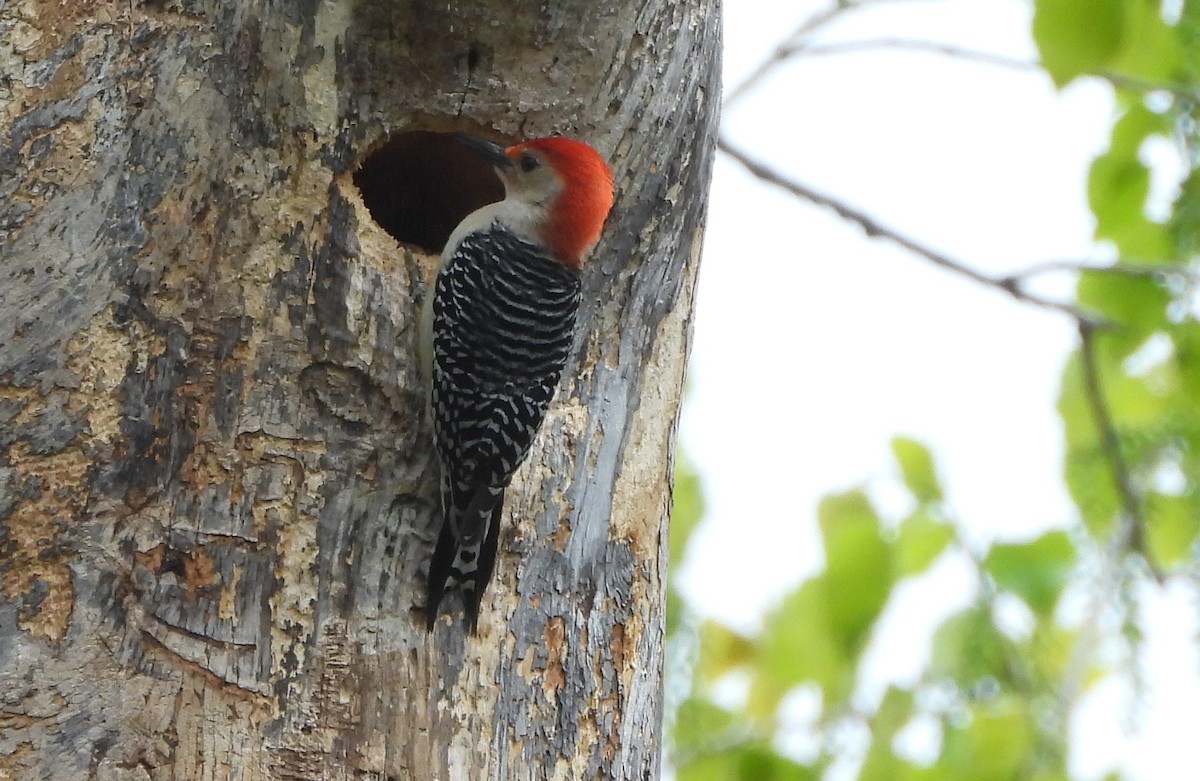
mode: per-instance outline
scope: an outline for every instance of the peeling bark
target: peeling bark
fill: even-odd
[[[0,779],[620,779],[658,778],[664,574],[674,428],[684,370],[719,87],[717,0],[516,3],[402,0],[71,2],[30,0],[0,4]],[[393,133],[479,129],[512,139],[561,132],[586,138],[610,158],[617,180],[617,206],[584,278],[585,301],[573,363],[530,458],[510,490],[496,573],[475,639],[445,618],[427,635],[418,614],[423,572],[439,524],[430,438],[413,347],[421,297],[436,259],[424,248],[398,242],[375,223],[352,179],[357,167]]]

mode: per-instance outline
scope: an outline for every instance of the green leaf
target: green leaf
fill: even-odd
[[[1180,46],[1176,28],[1167,24],[1163,17],[1160,0],[1125,0],[1124,48],[1120,56],[1113,65],[1113,70],[1146,82],[1171,82],[1178,76],[1182,64]]]
[[[1125,6],[1123,0],[1037,0],[1033,21],[1033,35],[1045,67],[1057,85],[1062,86],[1077,76],[1101,70],[1118,56],[1123,41]]]
[[[1072,498],[1080,511],[1082,519],[1092,535],[1099,538],[1110,532],[1120,506],[1120,498],[1112,478],[1111,466],[1102,445],[1084,383],[1080,354],[1077,350],[1069,359],[1063,371],[1058,409],[1063,420],[1067,450],[1064,466],[1064,478]]]
[[[900,525],[895,548],[895,568],[898,576],[910,576],[924,571],[942,552],[954,538],[954,530],[952,526],[936,519],[926,512],[918,511],[904,520]]]
[[[1151,111],[1140,101],[1129,106],[1123,115],[1114,125],[1109,149],[1094,161],[1089,173],[1088,190],[1089,205],[1097,221],[1096,237],[1110,239],[1116,244],[1122,255],[1143,260],[1168,260],[1172,254],[1170,236],[1164,226],[1151,222],[1144,212],[1150,184],[1150,172],[1139,158],[1139,151],[1145,139],[1153,135],[1170,135],[1171,123],[1168,116]]]
[[[669,560],[672,571],[683,559],[687,544],[704,514],[704,501],[699,476],[685,459],[678,458],[674,475],[673,502],[670,523],[669,546]]]
[[[956,682],[964,689],[973,686],[981,679],[990,677],[1002,682],[1007,681],[1003,641],[991,619],[990,613],[983,606],[976,606],[948,618],[934,635],[930,671],[934,677],[945,676]]]
[[[891,443],[893,453],[901,470],[905,484],[919,502],[941,501],[942,491],[936,475],[932,456],[926,447],[914,439],[902,437],[894,437]]]
[[[1016,594],[1038,614],[1047,615],[1052,611],[1075,563],[1076,549],[1064,531],[1050,531],[1027,543],[993,545],[984,562],[985,569],[1000,586]]]
[[[1104,347],[1115,350],[1114,358],[1122,359],[1143,343],[1145,337],[1167,324],[1166,309],[1170,301],[1170,295],[1159,282],[1148,276],[1132,276],[1093,271],[1081,273],[1077,288],[1078,302],[1104,314],[1107,318],[1125,326],[1118,335],[1108,332],[1098,334],[1097,345],[1102,339]]]
[[[710,682],[735,669],[745,666],[753,661],[756,651],[756,647],[754,641],[713,620],[707,620],[699,628],[700,658],[696,673],[702,681]]]
[[[896,733],[910,721],[914,713],[914,700],[911,692],[891,685],[887,691],[874,715],[870,720],[871,744],[858,777],[859,781],[905,781],[914,777],[917,770],[908,762],[897,757],[892,750],[892,743]]]
[[[1200,510],[1194,496],[1177,496],[1158,494],[1150,494],[1143,503],[1145,514],[1145,533],[1149,555],[1158,566],[1165,569],[1186,563],[1200,533]]]
[[[1030,777],[1029,781],[1071,781],[1065,769],[1042,769]],[[1112,781],[1120,781],[1119,777]]]
[[[930,768],[919,768],[896,756],[888,743],[876,738],[869,749],[856,781],[925,781],[933,781],[942,777]]]
[[[802,765],[777,753],[769,746],[743,748],[738,757],[736,778],[742,781],[815,781],[818,777],[817,773]]]
[[[1176,27],[1177,38],[1182,52],[1182,64],[1193,82],[1200,80],[1200,0],[1185,0],[1183,6],[1179,21]]]
[[[697,750],[707,749],[715,737],[729,730],[735,724],[735,715],[702,697],[692,696],[681,702],[675,717],[673,734],[674,746],[677,753],[687,754]]]
[[[1075,657],[1080,636],[1076,630],[1062,628],[1051,618],[1036,622],[1031,635],[1021,646],[1021,654],[1028,665],[1043,681],[1055,681],[1073,673],[1071,665],[1079,663]]]
[[[761,716],[773,714],[783,696],[798,684],[809,682],[818,684],[824,690],[827,701],[836,701],[848,695],[854,680],[854,668],[831,621],[829,592],[826,580],[820,576],[807,581],[786,597],[778,608],[768,615],[758,645],[759,656],[755,665],[748,706],[751,714]]]
[[[1101,539],[1111,532],[1121,506],[1121,500],[1112,478],[1111,467],[1106,454],[1102,451],[1097,443],[1095,447],[1087,449],[1079,448],[1068,451],[1064,472],[1064,477],[1072,499],[1080,511],[1081,518],[1093,538]]]
[[[819,773],[777,753],[768,745],[754,743],[700,755],[677,769],[676,778],[680,781],[815,781],[820,777]]]
[[[913,696],[911,692],[897,687],[893,685],[888,688],[876,712],[871,720],[872,733],[877,740],[890,741],[901,728],[912,718],[914,710]]]
[[[666,623],[665,630],[668,638],[673,638],[685,624],[684,617],[687,613],[687,607],[674,584],[669,581],[666,591]]]
[[[891,568],[892,552],[881,531],[879,519],[865,496],[859,490],[825,497],[818,508],[818,518],[824,541],[826,569],[823,577],[827,584],[828,617],[836,639],[849,657],[856,657],[866,643],[868,632],[887,600],[893,580]]]
[[[673,503],[669,528],[669,552],[666,623],[667,636],[673,636],[679,629],[687,608],[686,604],[676,587],[676,576],[685,557],[688,544],[695,529],[700,525],[704,512],[704,501],[699,477],[686,459],[678,458],[676,462],[672,497]]]
[[[1035,721],[1024,702],[1012,696],[1004,696],[972,708],[968,722],[960,727],[952,726],[945,731],[943,754],[945,762],[957,771],[948,776],[962,781],[1009,781],[1027,776],[1036,762],[1036,734],[1034,728]]]
[[[1181,184],[1180,193],[1173,207],[1173,212],[1169,225],[1174,244],[1176,258],[1186,258],[1200,252],[1200,169],[1193,169]]]

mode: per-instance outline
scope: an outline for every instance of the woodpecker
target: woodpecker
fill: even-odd
[[[443,596],[454,588],[461,591],[468,628],[476,633],[481,598],[493,573],[505,489],[528,453],[557,387],[570,352],[581,293],[580,276],[585,258],[596,243],[613,200],[612,174],[601,156],[589,144],[563,137],[536,138],[505,147],[472,136],[458,135],[459,141],[491,163],[505,186],[505,199],[469,214],[452,233],[443,252],[433,289],[426,297],[421,333],[421,360],[430,394],[434,438],[441,474],[442,526],[429,567],[425,613],[428,630],[433,630]]]

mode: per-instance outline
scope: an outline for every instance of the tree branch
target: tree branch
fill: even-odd
[[[870,237],[886,239],[946,270],[980,284],[1006,293],[1018,301],[1065,314],[1077,322],[1096,328],[1104,324],[1099,319],[1071,304],[1043,297],[1027,290],[1022,286],[1020,278],[990,276],[903,235],[897,231],[884,225],[870,215],[831,196],[821,193],[806,185],[789,178],[767,165],[750,157],[723,137],[718,140],[718,149],[761,180],[785,190],[794,196],[831,210],[843,219],[856,225]]]
[[[734,87],[726,91],[723,98],[723,109],[727,111],[776,67],[789,58],[793,53],[800,39],[824,27],[847,14],[867,7],[887,3],[898,3],[906,0],[859,0],[853,3],[846,0],[838,0],[833,5],[808,17],[802,22],[744,79]]]
[[[1150,558],[1145,546],[1144,522],[1139,501],[1133,483],[1132,477],[1121,450],[1119,435],[1113,420],[1104,394],[1095,353],[1095,326],[1080,320],[1078,327],[1081,343],[1081,367],[1084,379],[1085,396],[1088,402],[1094,423],[1100,435],[1101,446],[1110,467],[1112,478],[1120,499],[1123,518],[1118,531],[1118,548],[1127,548],[1140,555],[1157,579],[1162,579]]]
[[[1194,102],[1200,100],[1200,90],[1188,85],[1175,82],[1170,83],[1149,81],[1113,71],[1102,71],[1092,75],[1107,81],[1115,87],[1130,90],[1137,93],[1166,92],[1170,94],[1177,100],[1183,100]]]
[[[1022,284],[1032,278],[1046,274],[1060,273],[1100,272],[1134,277],[1193,276],[1186,268],[1175,266],[1166,266],[1129,259],[1122,260],[1112,263],[1100,263],[1088,261],[1060,259],[1044,261],[1008,275],[1004,279],[1014,284]]]
[[[806,56],[832,56],[876,50],[903,50],[927,53],[1017,70],[1030,71],[1039,71],[1042,65],[1035,61],[1027,61],[990,53],[972,50],[932,41],[885,38],[881,39],[839,42],[824,44],[808,44],[801,42],[794,43],[784,51],[784,57],[801,55]]]

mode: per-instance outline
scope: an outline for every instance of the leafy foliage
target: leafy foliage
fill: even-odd
[[[921,575],[942,556],[963,556],[928,450],[909,439],[894,442],[898,472],[909,489],[914,511],[894,524],[887,524],[862,490],[827,497],[818,511],[827,567],[786,596],[754,636],[745,636],[710,620],[699,627],[701,648],[690,693],[677,712],[673,761],[679,781],[707,779],[817,778],[840,753],[833,735],[864,727],[872,734],[859,777],[863,779],[1008,779],[1016,777],[1061,778],[1063,756],[1043,747],[1059,745],[1057,703],[1043,695],[1062,671],[1062,648],[1070,645],[1074,634],[1061,629],[1014,640],[995,622],[998,596],[1011,591],[1040,615],[1053,610],[1074,564],[1075,550],[1063,532],[1052,532],[1023,545],[995,545],[983,563],[974,564],[980,597],[969,609],[949,617],[934,636],[931,663],[926,677],[912,690],[891,686],[875,709],[862,709],[856,694],[863,660],[875,641],[881,617],[898,582]],[[814,728],[824,739],[819,757],[805,763],[774,751],[784,728],[781,713],[787,696],[806,687],[821,692],[822,708]],[[920,765],[897,750],[897,735],[920,719],[934,723],[940,733],[941,755],[933,765]],[[740,676],[750,683],[742,706],[732,711],[718,704],[714,694],[723,683]],[[1047,660],[1031,664],[1034,655]]]
[[[1094,634],[1080,619],[1063,619],[1063,596],[1088,573],[1091,587],[1125,595],[1141,572],[1176,577],[1195,567],[1200,539],[1200,169],[1188,173],[1166,217],[1148,207],[1152,178],[1143,151],[1153,138],[1183,142],[1194,165],[1200,158],[1200,0],[1185,0],[1176,19],[1167,20],[1154,0],[1037,0],[1032,30],[1046,70],[1059,86],[1078,78],[1104,78],[1115,87],[1119,109],[1108,148],[1091,167],[1087,193],[1098,240],[1112,246],[1117,259],[1111,267],[1082,269],[1076,286],[1082,344],[1064,367],[1058,404],[1066,441],[1065,480],[1078,511],[1078,522],[1025,541],[997,543],[978,551],[962,539],[930,452],[913,438],[894,439],[895,487],[906,495],[908,510],[888,515],[864,488],[828,496],[817,510],[826,566],[783,598],[749,636],[710,620],[689,629],[700,650],[674,718],[670,763],[679,781],[814,779],[848,758],[860,781],[1066,779],[1066,722],[1076,699],[1112,663],[1093,654]],[[918,581],[945,560],[966,568],[972,585],[966,607],[942,619],[932,638],[928,664],[914,683],[866,696],[864,661],[879,651],[890,606],[902,586]],[[681,553],[699,516],[698,483],[686,474],[672,534],[672,556]],[[787,711],[796,695],[819,702],[811,720],[798,727]],[[811,752],[780,750],[801,729]],[[684,602],[672,592],[675,611]],[[1097,577],[1095,563],[1108,562]]]

